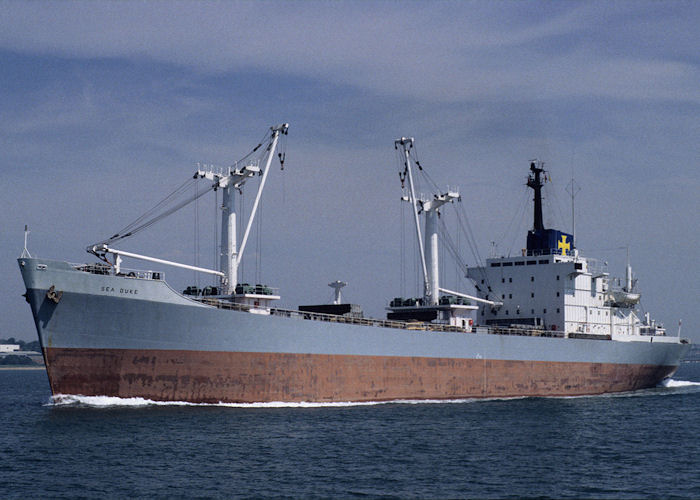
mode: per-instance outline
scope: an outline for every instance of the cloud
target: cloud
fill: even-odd
[[[691,16],[698,22],[698,9],[660,14],[651,5],[623,4],[611,9],[604,3],[570,3],[550,9],[543,4],[448,2],[400,4],[384,2],[360,5],[353,2],[247,2],[212,3],[170,2],[68,2],[64,3],[7,3],[0,36],[0,46],[10,50],[83,58],[121,58],[149,60],[188,67],[211,73],[255,71],[314,79],[338,85],[350,85],[373,93],[440,102],[508,98],[515,100],[592,96],[619,99],[655,99],[700,103],[700,96],[696,83],[700,78],[697,60],[688,61],[651,50],[632,50],[633,43],[659,39],[659,32],[678,37],[668,26]],[[610,53],[603,44],[611,32],[599,27],[624,21],[626,35],[613,32],[619,46],[628,47],[621,53]]]

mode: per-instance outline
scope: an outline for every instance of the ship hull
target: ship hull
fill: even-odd
[[[43,350],[52,393],[97,396],[139,397],[156,400],[201,402],[334,401],[380,401],[402,399],[444,399],[534,396],[567,396],[626,391],[654,386],[674,372],[689,346],[675,339],[661,338],[626,342],[602,340],[514,336],[481,333],[417,331],[366,324],[347,324],[305,319],[305,315],[263,315],[208,306],[175,293],[164,281],[87,273],[66,263],[36,259],[19,259],[21,270]]]
[[[677,367],[649,365],[439,358],[266,353],[214,352],[167,350],[81,349],[47,348],[46,355],[52,393],[59,394],[101,395],[126,398],[137,397],[160,401],[185,401],[199,403],[303,402],[376,401],[411,399],[460,399],[464,398],[585,395],[634,390],[653,386],[673,373]]]

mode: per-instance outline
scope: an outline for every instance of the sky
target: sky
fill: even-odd
[[[457,227],[454,211],[464,210],[481,256],[519,254],[532,221],[525,184],[530,159],[543,160],[552,180],[545,189],[545,226],[571,231],[571,200],[565,189],[573,177],[580,190],[575,197],[576,245],[583,255],[608,262],[611,275],[623,276],[627,249],[642,293],[642,306],[675,335],[682,318],[682,335],[700,342],[699,269],[700,230],[700,5],[696,2],[509,2],[491,2],[310,2],[18,2],[0,1],[0,226],[0,273],[6,284],[0,298],[0,336],[34,341],[36,334],[16,260],[23,248],[24,224],[30,229],[28,250],[35,256],[75,262],[93,261],[84,249],[131,222],[189,178],[199,161],[227,167],[254,147],[272,124],[289,122],[284,171],[274,162],[263,198],[259,233],[246,250],[243,277],[279,288],[281,308],[330,301],[329,281],[346,280],[345,300],[362,305],[367,315],[380,317],[392,296],[418,295],[416,249],[401,193],[394,139],[414,136],[420,161],[437,185],[459,189],[463,201],[442,211],[447,227]],[[122,250],[214,267],[215,198],[209,197],[122,244]],[[210,279],[167,268],[165,278],[177,288]],[[455,265],[443,264],[444,284],[468,290]],[[467,265],[479,264],[463,240],[455,236]],[[129,260],[127,267],[152,268],[151,264]],[[245,187],[244,203],[253,199],[254,188]]]

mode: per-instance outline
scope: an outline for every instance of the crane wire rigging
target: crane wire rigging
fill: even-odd
[[[211,185],[207,188],[178,202],[178,197],[191,190],[193,185],[198,181],[193,179],[189,179],[156,205],[132,222],[110,237],[106,239],[89,246],[88,248],[95,246],[106,245],[129,238],[174,213],[198,199],[216,187]],[[170,202],[172,206],[165,208]],[[161,208],[164,211],[158,213]]]
[[[115,242],[124,240],[148,228],[197,200],[212,190],[216,191],[219,187],[217,182],[211,184],[203,190],[195,189],[195,194],[182,198],[184,194],[191,190],[198,181],[196,173],[195,176],[185,181],[153,207],[110,237],[88,246],[88,251],[97,246],[105,246]],[[250,152],[234,163],[234,166],[247,160],[266,143],[265,152],[269,151],[272,145],[273,133],[268,131],[257,145]],[[283,166],[286,153],[282,153],[278,158]]]
[[[473,257],[479,267],[483,268],[484,264],[464,207],[460,206],[455,212],[458,223],[458,234],[461,232],[465,239]],[[466,272],[467,266],[458,246],[452,237],[442,216],[438,213],[440,217],[440,226],[441,239],[460,270],[458,278],[460,283],[464,283],[464,272]],[[408,153],[409,159],[414,163],[421,175],[413,177],[416,191],[420,192],[421,184],[427,185],[433,193],[440,193],[441,189],[420,162],[415,143],[411,143]],[[398,173],[402,189],[405,193],[407,189],[405,182],[408,174],[408,166],[402,154],[397,150]],[[401,272],[402,294],[405,272],[405,238],[404,213],[402,210],[401,231]],[[414,201],[417,205],[420,214],[423,201],[418,199]],[[484,281],[489,290],[492,289],[484,272]],[[409,196],[405,194],[402,199],[411,201]]]

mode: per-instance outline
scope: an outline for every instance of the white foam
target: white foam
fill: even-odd
[[[181,401],[156,401],[139,397],[131,398],[124,398],[104,396],[90,396],[58,394],[50,398],[49,406],[85,406],[99,408],[122,407],[130,407],[135,408],[153,406],[194,406],[217,407],[248,408],[300,408],[369,406],[389,404],[451,404],[468,403],[480,401],[491,401],[499,399],[518,399],[516,398],[487,398],[479,399],[473,398],[465,399],[433,400],[429,399],[423,400],[400,400],[357,402],[284,402],[280,401],[274,402],[246,403],[196,403]]]
[[[59,394],[50,397],[49,405],[56,406],[80,406],[103,407],[114,407],[118,406],[131,407],[141,407],[155,405],[176,405],[180,406],[191,405],[195,403],[181,402],[161,402],[137,397],[131,398],[124,398],[104,396],[94,396],[72,395]]]
[[[384,401],[350,402],[284,402],[280,401],[252,403],[195,403],[183,401],[157,401],[138,397],[130,398],[125,398],[105,396],[90,396],[58,394],[50,398],[49,406],[70,406],[102,408],[125,407],[134,408],[156,406],[228,407],[233,408],[310,408],[372,406],[390,404],[460,404],[480,402],[522,399],[527,397],[483,398],[441,399],[404,399]],[[552,396],[551,399],[570,399],[596,397],[634,397],[658,394],[660,393],[642,390],[636,391],[595,395],[565,396]],[[700,386],[700,382],[666,379],[656,387],[670,389],[694,387]]]
[[[60,394],[51,397],[49,404],[53,406],[85,406],[101,408],[116,407],[137,407],[160,406],[194,406],[217,407],[254,408],[273,408],[296,407],[304,408],[311,407],[341,407],[382,404],[386,402],[329,402],[325,403],[317,402],[280,402],[240,403],[195,403],[183,401],[157,401],[138,397],[126,398],[103,396],[89,396]]]
[[[669,379],[665,379],[658,384],[655,388],[642,389],[633,391],[628,391],[617,393],[600,394],[600,397],[644,397],[667,396],[671,396],[680,392],[674,389],[680,389],[695,388],[700,386],[700,382],[688,381]]]
[[[662,381],[661,386],[670,388],[687,387],[700,386],[700,382],[687,381],[670,379],[665,379],[667,380]]]

